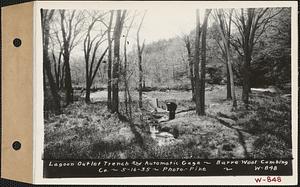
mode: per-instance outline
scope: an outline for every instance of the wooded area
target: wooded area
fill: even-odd
[[[189,157],[204,158],[241,158],[250,157],[257,158],[271,156],[275,158],[291,156],[291,27],[291,10],[287,8],[242,8],[238,9],[207,9],[202,12],[198,8],[195,12],[195,28],[188,33],[180,33],[167,39],[148,42],[145,34],[142,35],[147,11],[117,10],[102,11],[98,10],[41,10],[43,41],[44,115],[45,121],[45,157],[56,158],[74,157],[83,158],[183,158]],[[55,143],[58,139],[56,133],[61,134],[64,143]],[[68,153],[70,149],[76,149],[75,153]],[[274,116],[282,119],[274,121]]]

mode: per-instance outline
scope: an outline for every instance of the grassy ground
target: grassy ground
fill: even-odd
[[[198,117],[193,109],[195,105],[191,100],[191,93],[187,91],[154,91],[144,93],[144,105],[147,110],[139,110],[134,102],[134,121],[130,123],[114,114],[109,113],[106,108],[104,91],[92,94],[93,99],[96,103],[87,105],[82,101],[78,101],[65,108],[62,115],[48,115],[45,119],[45,145],[44,158],[51,159],[77,159],[142,158],[267,158],[282,158],[291,157],[291,104],[289,98],[283,98],[278,94],[252,93],[250,109],[246,110],[242,107],[242,103],[238,101],[239,107],[232,112],[231,102],[224,99],[226,95],[226,88],[222,86],[210,86],[206,92],[206,116]],[[159,123],[153,120],[149,103],[150,98],[158,98],[159,105],[163,106],[166,101],[175,101],[178,105],[176,119]],[[154,125],[161,131],[173,134],[175,138],[167,144],[159,146],[156,140],[151,137],[150,126]],[[237,97],[240,98],[241,89],[237,89]],[[133,94],[133,100],[137,99],[136,94]]]

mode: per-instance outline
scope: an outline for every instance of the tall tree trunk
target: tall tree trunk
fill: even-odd
[[[244,103],[246,108],[248,108],[249,100],[250,81],[250,67],[251,57],[249,53],[245,53],[244,61],[243,66],[243,84],[242,99]],[[245,52],[247,51],[246,49]]]
[[[91,83],[87,83],[86,88],[85,102],[88,103],[92,102],[91,101],[90,98],[90,87],[91,86],[87,85]]]
[[[129,115],[128,112],[128,91],[129,93],[128,89],[130,88],[128,88],[127,71],[128,67],[127,66],[127,40],[129,32],[129,30],[131,26],[130,26],[127,31],[125,38],[124,45],[124,96],[125,108],[125,112],[127,116]]]
[[[54,52],[54,50],[52,50],[52,57],[54,62],[54,66],[55,80],[56,86],[58,90],[60,86],[60,69],[61,59],[62,51],[60,51],[59,56],[57,60],[56,59]]]
[[[200,98],[200,84],[199,67],[199,53],[200,35],[200,22],[199,13],[199,9],[197,9],[196,12],[196,29],[195,46],[194,66],[195,88],[195,95],[196,109],[196,113],[199,115],[201,115]]]
[[[244,59],[243,68],[243,84],[242,99],[244,103],[246,108],[248,108],[249,100],[250,81],[250,70],[251,54],[250,39],[252,23],[254,16],[254,9],[248,8],[247,11],[247,17],[248,17],[245,28],[244,35],[244,56],[243,61]]]
[[[54,110],[56,114],[62,113],[61,112],[60,105],[59,96],[57,92],[57,89],[54,80],[53,75],[52,77],[50,62],[49,58],[46,57],[47,53],[45,50],[43,50],[45,55],[45,57],[43,57],[45,71],[47,75],[48,80],[51,92],[54,102]]]
[[[192,101],[195,101],[195,85],[194,81],[195,83],[194,79],[193,68],[193,64],[191,64],[190,67],[190,75],[191,73],[190,78],[191,83],[192,97]]]
[[[108,66],[107,71],[108,75],[107,92],[108,90],[107,103],[107,108],[110,109],[111,109],[111,102],[112,104],[111,95],[112,94],[111,92],[112,78],[111,80],[112,66],[112,48],[111,33],[111,29],[113,18],[114,13],[112,9],[111,11],[110,20],[108,28],[108,33],[107,31],[108,37]]]
[[[60,89],[64,89],[65,87],[64,81],[65,77],[65,63],[63,63],[61,70],[60,86]]]
[[[56,59],[54,53],[54,51],[52,51],[53,66],[54,72],[55,83],[57,88],[58,88],[57,81],[58,72],[57,71],[57,64]]]
[[[60,87],[60,82],[61,68],[61,62],[62,50],[59,55],[58,63],[57,72],[58,70],[56,81],[58,90]]]
[[[127,46],[126,48],[127,42],[127,37],[128,35],[125,36],[124,49],[124,85],[125,89],[124,92],[125,112],[127,116],[128,114],[128,97],[127,92],[128,88],[127,77]]]
[[[142,83],[143,77],[142,62],[142,54],[140,53],[139,44],[138,46],[138,59],[139,75],[139,100],[138,104],[139,102],[139,107],[142,108]]]
[[[119,68],[120,62],[120,39],[122,31],[123,23],[125,18],[126,12],[126,10],[123,11],[123,14],[122,11],[121,10],[117,10],[117,15],[114,33],[114,52],[113,69],[112,76],[113,80],[112,87],[112,112],[119,112],[119,72],[120,66]],[[122,16],[121,17],[121,12],[122,14]]]
[[[85,83],[86,87],[85,90],[86,90],[85,97],[85,101],[86,103],[90,103],[90,88],[89,83],[90,85],[89,74],[89,54],[90,56],[89,50],[86,50],[85,45],[86,47],[85,43],[86,39],[84,42],[84,48],[85,64],[85,75],[86,85]]]
[[[203,21],[202,30],[201,47],[201,64],[200,89],[200,115],[205,115],[205,85],[206,65],[206,39],[207,25],[208,17],[211,11],[211,9],[206,9],[205,12],[204,23]]]
[[[235,92],[234,80],[232,66],[232,61],[229,48],[229,43],[226,39],[227,43],[226,41],[227,48],[226,46],[227,54],[227,63],[229,74],[230,83],[231,93],[233,104],[232,102],[234,109],[237,105],[237,104]]]
[[[195,101],[195,93],[194,89],[195,91],[194,80],[193,64],[193,60],[191,52],[190,40],[189,37],[187,37],[185,43],[186,41],[186,46],[188,54],[188,58],[190,77],[191,84],[192,94],[192,101]]]
[[[132,99],[128,88],[127,93],[128,91],[128,97],[129,111],[129,116],[131,122],[132,120]]]
[[[54,110],[56,114],[62,113],[61,112],[59,96],[55,82],[51,72],[51,68],[48,50],[49,44],[49,36],[50,28],[49,23],[53,15],[54,11],[55,10],[51,10],[48,16],[47,12],[49,11],[45,11],[41,9],[41,13],[43,37],[43,58],[44,72],[46,73],[48,80],[50,88],[54,103]]]
[[[131,112],[131,109],[128,108],[128,104],[131,105],[131,103],[128,103],[128,97],[130,97],[129,90],[128,81],[129,81],[127,77],[128,66],[127,57],[127,45],[130,43],[127,41],[129,33],[133,23],[135,16],[136,13],[135,13],[131,21],[126,33],[124,43],[124,85],[125,89],[124,91],[125,107],[125,111],[126,115],[130,117],[130,121],[131,119],[131,114],[128,112]],[[129,107],[131,107],[130,105]]]
[[[145,16],[146,12],[145,12],[138,28],[137,35],[137,45],[138,59],[139,75],[139,108],[142,108],[142,97],[143,81],[143,77],[142,60],[142,55],[144,47],[144,43],[143,43],[141,48],[140,43],[139,33]]]
[[[223,20],[225,15],[224,12],[218,12],[218,17],[219,21],[218,28],[221,35],[222,40],[224,45],[225,52],[224,53],[226,63],[227,75],[227,99],[232,99],[233,103],[233,105],[234,109],[237,105],[236,97],[235,92],[234,80],[232,66],[232,59],[230,49],[230,42],[229,42],[231,26],[231,18],[233,9],[232,11],[231,9],[229,16],[229,21],[227,30],[225,26],[227,24],[223,22],[225,21]]]
[[[237,105],[237,104],[235,92],[234,80],[232,66],[232,61],[229,48],[229,43],[226,39],[226,44],[224,44],[228,46],[226,47],[227,55],[227,65],[229,73],[230,84],[231,92],[232,99],[233,103],[232,102],[234,109]]]
[[[255,28],[256,27],[252,28],[253,22],[254,17],[255,17],[254,13],[255,9],[251,8],[248,8],[247,11],[247,16],[248,18],[246,22],[244,33],[244,46],[243,48],[244,52],[244,56],[243,61],[244,59],[243,68],[243,84],[242,99],[244,103],[246,108],[248,108],[249,101],[250,81],[250,69],[251,57],[253,45],[253,41],[252,41],[254,37],[250,37],[255,34]],[[251,45],[252,43],[252,47]]]
[[[70,68],[69,59],[70,53],[68,52],[67,51],[64,57],[65,67],[65,81],[66,97],[66,105],[67,105],[73,102],[73,93],[72,82]]]
[[[85,101],[86,103],[90,103],[90,84],[89,75],[88,60],[86,60],[86,67],[85,65],[86,75],[85,73],[86,77],[86,88]]]
[[[227,99],[231,100],[232,98],[231,89],[230,76],[228,64],[227,59],[226,61],[226,69],[227,83]]]
[[[70,62],[69,64],[70,56],[70,49],[69,51],[70,44],[69,37],[70,39],[71,22],[70,24],[68,30],[69,28],[69,35],[67,39],[67,37],[65,28],[64,24],[65,20],[65,10],[62,10],[61,13],[61,26],[62,32],[64,53],[63,53],[65,69],[65,80],[66,98],[66,105],[67,105],[73,102],[73,92],[71,75],[70,68]]]
[[[115,27],[114,34],[114,57],[113,62],[112,79],[113,77],[112,86],[112,112],[118,112],[119,100],[118,94],[119,90],[118,84],[119,70],[119,58],[120,38],[119,32],[120,28],[121,10],[117,10],[117,14]]]
[[[229,15],[229,20],[227,34],[227,38],[225,40],[225,36],[224,34],[225,43],[226,41],[225,45],[227,46],[227,55],[229,55],[229,59],[227,56],[227,74],[229,74],[227,81],[229,83],[227,83],[228,85],[226,86],[230,87],[230,95],[228,95],[228,99],[233,99],[233,107],[236,107],[237,105],[236,97],[235,92],[234,78],[232,65],[232,61],[230,49],[230,43],[231,31],[232,17],[233,9],[231,9]],[[223,28],[225,29],[224,26]]]

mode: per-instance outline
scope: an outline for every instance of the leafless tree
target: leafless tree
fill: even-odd
[[[60,103],[60,99],[55,82],[53,76],[51,72],[51,68],[48,50],[49,46],[49,42],[50,22],[53,16],[54,12],[54,10],[45,10],[41,9],[41,18],[42,28],[43,48],[43,57],[44,71],[42,72],[45,72],[47,76],[51,92],[54,102],[54,110],[56,114],[62,113],[61,112]]]
[[[110,12],[110,18],[108,27],[107,31],[108,45],[108,67],[107,71],[108,75],[107,92],[108,90],[107,105],[108,109],[111,109],[112,99],[111,94],[112,94],[111,90],[112,86],[112,79],[111,75],[112,71],[112,45],[111,34],[111,30],[114,13],[114,12],[112,9]]]
[[[58,31],[57,31],[52,35],[50,35],[50,37],[52,45],[51,54],[52,52],[53,65],[55,76],[55,80],[57,88],[58,89],[60,89],[62,85],[61,86],[61,81],[63,68],[62,64],[63,46],[61,41],[58,35]],[[56,50],[54,49],[58,48],[58,55],[56,55]]]
[[[114,57],[113,62],[112,79],[113,77],[112,84],[112,104],[111,109],[113,113],[115,112],[119,112],[119,85],[120,65],[120,40],[124,22],[126,14],[126,10],[117,10],[117,16],[115,22],[114,32],[113,36],[114,42]]]
[[[206,9],[205,11],[205,15],[202,27],[201,48],[201,63],[200,88],[200,115],[205,115],[205,85],[206,63],[206,39],[207,27],[208,17],[211,11],[211,9]]]
[[[197,8],[196,13],[196,29],[195,50],[194,64],[195,84],[195,93],[196,109],[196,113],[199,115],[205,115],[205,76],[206,70],[205,72],[206,56],[206,37],[207,25],[208,17],[211,11],[211,9],[206,9],[205,11],[205,15],[203,23],[200,32],[200,24],[199,11]],[[200,77],[199,74],[199,60],[200,62],[199,56],[200,50],[199,52],[200,38],[200,34],[201,36],[201,68]]]
[[[250,64],[251,64],[253,48],[258,41],[260,37],[266,30],[269,26],[273,18],[280,13],[282,9],[278,9],[275,11],[271,9],[267,8],[249,8],[245,9],[243,8],[238,11],[234,11],[234,15],[235,19],[232,19],[232,21],[236,27],[239,33],[237,37],[231,37],[231,44],[243,59],[243,69],[242,67],[243,75],[243,86],[242,99],[247,109],[249,103],[250,81]]]
[[[228,23],[226,20],[226,15],[224,10],[223,9],[219,9],[214,11],[214,17],[217,23],[218,23],[217,26],[222,39],[222,44],[218,43],[219,47],[220,47],[226,62],[227,76],[227,97],[228,99],[232,99],[233,103],[233,104],[234,109],[237,105],[235,93],[234,80],[233,76],[232,63],[232,56],[230,50],[230,42],[232,15],[233,9],[230,9],[229,12],[228,19]]]
[[[193,60],[193,58],[191,48],[191,42],[189,36],[185,36],[184,38],[185,46],[187,51],[188,57],[189,71],[191,84],[192,94],[192,100],[195,101],[195,83],[194,78],[193,63],[194,65]]]
[[[139,107],[142,108],[142,96],[143,80],[143,75],[142,60],[142,56],[145,44],[145,40],[142,45],[141,47],[140,40],[140,32],[144,19],[144,18],[146,14],[146,10],[143,15],[142,19],[139,25],[137,32],[137,48],[138,58],[139,74]]]
[[[104,36],[106,35],[107,29],[103,30],[102,30],[93,36],[92,36],[91,32],[92,32],[94,27],[95,27],[96,22],[99,22],[105,18],[103,18],[105,14],[106,13],[97,13],[94,15],[89,15],[90,18],[91,16],[91,21],[88,26],[87,30],[83,44],[84,44],[84,56],[85,60],[86,80],[86,92],[85,99],[86,103],[90,103],[90,89],[93,83],[95,77],[102,61],[108,49],[107,47],[102,53],[96,64],[95,68],[94,65],[96,61],[96,55],[101,44],[105,41]]]
[[[127,41],[129,33],[132,27],[136,14],[136,12],[134,12],[134,14],[128,27],[127,28],[124,40],[124,74],[124,83],[125,89],[124,93],[125,105],[125,110],[126,114],[130,117],[130,120],[132,115],[131,100],[131,96],[129,90],[128,79],[127,71],[129,70],[128,66],[127,53],[127,45],[130,43]]]
[[[76,19],[75,16],[76,10],[74,10],[70,12],[68,10],[69,16],[66,16],[66,10],[61,10],[59,11],[60,15],[61,27],[63,42],[63,52],[65,71],[65,79],[66,99],[66,103],[67,105],[73,102],[73,92],[71,75],[70,64],[70,55],[73,48],[77,45],[78,45],[79,41],[77,40],[76,39],[80,33],[81,29],[81,23],[83,19],[82,15],[78,13]]]
[[[196,112],[199,116],[201,113],[201,109],[200,104],[201,106],[200,100],[200,96],[201,92],[200,83],[199,66],[200,57],[199,59],[200,50],[199,52],[201,30],[200,29],[200,24],[199,9],[197,9],[196,12],[196,30],[195,43],[195,47],[194,64],[194,69],[195,87],[195,98],[196,108]]]

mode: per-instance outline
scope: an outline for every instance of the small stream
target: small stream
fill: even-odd
[[[168,132],[160,132],[157,128],[156,126],[150,126],[150,128],[151,138],[152,138],[156,141],[157,141],[158,146],[162,146],[174,144],[176,142],[176,138],[175,140],[174,135]]]
[[[151,138],[155,140],[156,141],[158,146],[164,146],[173,145],[182,141],[176,138],[175,138],[173,134],[169,132],[162,131],[160,130],[163,124],[163,123],[167,123],[170,121],[169,118],[169,111],[166,110],[159,107],[157,98],[146,96],[145,99],[148,100],[149,103],[152,108],[153,106],[153,110],[150,115],[151,115],[151,119],[149,121],[150,130]]]
[[[160,127],[162,124],[163,123],[167,123],[169,120],[167,116],[162,116],[164,117],[159,118],[156,123],[150,123],[150,130],[151,138],[155,140],[156,141],[158,146],[165,146],[177,144],[177,143],[182,142],[182,140],[175,138],[173,134],[169,132],[161,131],[160,132]]]
[[[163,124],[161,123],[167,122],[169,121],[168,116],[168,111],[165,110],[160,108],[157,108],[156,100],[157,99],[152,97],[144,95],[144,99],[149,101],[149,103],[152,107],[157,109],[160,116],[155,119],[150,120],[148,124],[150,125],[150,130],[151,138],[152,138],[157,142],[158,146],[163,146],[176,144],[177,143],[182,141],[173,137],[175,136],[171,133],[162,131],[159,130],[159,126]],[[105,91],[99,91],[91,93],[90,97],[93,102],[100,101],[105,101],[107,96],[107,91],[103,90]],[[154,113],[150,115],[155,115],[158,113]],[[123,93],[119,95],[122,97]],[[84,95],[80,96],[84,98]]]

